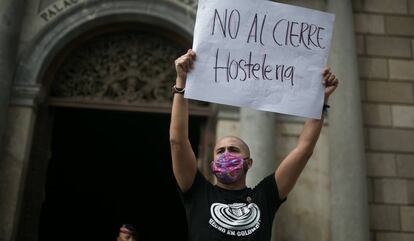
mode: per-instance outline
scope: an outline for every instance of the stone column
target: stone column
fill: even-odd
[[[24,6],[24,0],[2,0],[0,3],[0,19],[1,17],[0,26],[0,147],[3,147],[3,139],[7,119],[7,115],[13,75],[16,65],[16,56],[18,44],[18,40],[20,29],[21,12]],[[0,151],[0,158],[1,156],[1,149]]]
[[[248,145],[250,149],[250,153],[253,160],[253,165],[247,176],[247,186],[254,187],[261,179],[275,170],[277,166],[276,153],[275,149],[276,147],[276,127],[275,114],[270,112],[259,111],[247,108],[240,108],[240,136]],[[271,240],[276,240],[275,232],[272,232],[272,236]],[[276,222],[274,222],[272,229],[276,230]]]
[[[274,171],[277,165],[276,161],[275,144],[276,137],[275,134],[275,117],[274,113],[261,111],[245,108],[241,108],[240,113],[240,137],[248,144],[253,160],[253,166],[248,175],[247,176],[247,186],[253,187],[266,175],[270,174],[270,172]]]
[[[363,135],[362,117],[359,78],[358,74],[352,6],[351,0],[327,0],[327,11],[336,14],[332,45],[328,64],[340,79],[339,87],[330,100],[331,107],[328,115],[329,127],[328,131],[331,181],[331,241],[369,241],[368,208],[367,193],[366,170]]]
[[[0,87],[0,214],[0,240],[8,241],[13,239],[13,231],[16,219],[16,215],[17,199],[10,199],[16,192],[14,180],[20,180],[20,177],[13,176],[18,165],[12,161],[6,161],[6,150],[5,152],[6,140],[5,135],[7,122],[9,118],[9,101],[11,93],[11,84],[13,79],[13,75],[16,68],[16,57],[19,38],[21,18],[24,7],[24,0],[2,0],[0,3]],[[25,126],[20,126],[17,128],[25,128]],[[15,139],[9,141],[20,141]]]
[[[5,133],[4,150],[4,154],[0,162],[0,241],[15,241],[18,227],[21,207],[23,198],[22,199],[22,194],[24,187],[28,164],[28,160],[31,146],[32,134],[32,130],[34,125],[34,121],[36,117],[32,107],[21,107],[13,106],[9,108],[8,119],[9,119],[7,129]]]

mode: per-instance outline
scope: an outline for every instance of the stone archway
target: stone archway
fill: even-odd
[[[57,203],[64,203],[85,210],[79,201],[66,203],[67,198],[62,198],[60,194],[56,196],[55,192],[60,192],[60,186],[43,190],[43,183],[47,183],[50,175],[64,176],[64,169],[72,170],[74,174],[78,173],[76,167],[66,168],[51,168],[49,159],[58,163],[66,161],[54,156],[68,156],[71,152],[64,154],[54,149],[55,142],[52,137],[56,129],[52,128],[66,119],[70,118],[67,111],[60,111],[64,108],[111,110],[112,115],[121,116],[114,111],[126,111],[130,113],[164,113],[163,117],[156,118],[152,123],[158,122],[162,119],[163,126],[153,126],[155,135],[160,137],[166,134],[156,132],[168,126],[168,114],[170,109],[172,96],[170,89],[175,77],[175,72],[172,61],[184,51],[185,42],[172,32],[165,29],[157,29],[149,25],[142,25],[138,27],[132,24],[124,23],[104,26],[86,34],[73,41],[55,58],[53,66],[48,70],[43,84],[48,97],[46,102],[39,106],[38,118],[35,128],[32,153],[30,158],[33,166],[49,167],[47,178],[44,171],[28,173],[28,180],[31,180],[26,189],[25,205],[43,207],[34,211],[24,207],[23,213],[31,212],[32,220],[37,226],[36,217],[40,215],[44,223],[53,224],[52,219],[57,221],[61,216],[47,216],[51,213],[61,213],[66,209],[54,209]],[[190,107],[190,113],[197,116],[204,116],[204,122],[199,117],[195,121],[196,125],[192,127],[197,131],[195,143],[197,147],[202,138],[200,133],[201,125],[206,125],[206,118],[210,113],[209,107],[203,103],[196,103]],[[160,145],[152,151],[170,153],[166,145]],[[69,178],[62,181],[51,181],[56,185],[69,182],[78,183]],[[69,196],[81,195],[85,190],[79,188]],[[44,203],[39,198],[39,192],[43,192],[47,204],[45,209]],[[106,210],[120,208],[118,203],[116,207],[106,207],[96,213]],[[31,225],[27,224],[27,219],[23,218],[21,224],[23,228]],[[137,123],[149,123],[142,120],[148,118],[142,115],[141,121],[137,118]],[[150,137],[146,136],[141,144],[147,144]],[[150,150],[155,147],[144,145],[143,150]],[[147,133],[149,126],[144,126],[141,131]],[[79,139],[92,137],[84,136],[79,132]],[[139,129],[132,130],[139,137]],[[77,115],[82,116],[79,111],[71,111]],[[50,174],[53,169],[61,169],[57,172]],[[120,213],[112,214],[108,212],[108,216],[112,217]],[[87,234],[82,232],[77,233],[75,229],[72,234]],[[132,195],[139,203],[140,197]],[[71,123],[65,122],[67,126],[62,129],[68,128]],[[67,213],[70,220],[76,220]],[[113,133],[111,137],[121,137]],[[46,215],[40,210],[48,210]],[[117,176],[112,174],[108,172],[108,176]],[[130,156],[122,156],[123,160]],[[114,190],[109,196],[116,194]],[[84,177],[85,182],[91,181]],[[41,228],[42,235],[46,232]],[[68,225],[61,219],[62,224]],[[89,153],[90,158],[95,155]],[[69,213],[76,213],[74,209]],[[57,226],[50,230],[57,230]],[[95,118],[89,115],[88,119]],[[180,210],[176,207],[171,210]],[[86,225],[80,222],[79,226]],[[85,162],[92,161],[81,159]],[[77,132],[76,128],[71,132]],[[164,154],[163,159],[168,158]],[[79,163],[79,169],[83,168]],[[48,237],[42,236],[42,240]],[[73,133],[67,132],[68,136]],[[52,233],[53,238],[57,235]],[[78,213],[79,218],[83,216]],[[72,146],[77,146],[67,142]],[[78,152],[75,147],[74,152]]]
[[[37,218],[40,214],[40,205],[38,201],[44,197],[43,187],[50,154],[51,131],[49,127],[53,125],[54,119],[50,113],[49,104],[56,107],[70,106],[90,108],[119,109],[126,111],[151,111],[164,113],[168,112],[167,92],[165,87],[140,97],[132,95],[124,95],[119,93],[128,93],[128,83],[135,83],[135,91],[144,86],[138,86],[146,80],[137,79],[135,73],[127,72],[111,75],[112,84],[106,84],[106,92],[95,92],[101,94],[101,99],[83,95],[73,95],[66,96],[60,92],[63,88],[52,89],[52,72],[57,71],[58,61],[66,59],[62,54],[62,49],[68,50],[83,35],[99,29],[96,33],[100,35],[105,27],[117,25],[118,30],[122,24],[130,23],[135,26],[150,26],[150,30],[157,29],[162,29],[159,34],[181,44],[189,43],[191,37],[195,15],[193,11],[184,5],[168,1],[158,1],[149,3],[148,1],[119,1],[102,4],[98,3],[82,7],[87,9],[75,9],[64,18],[47,26],[28,47],[23,53],[19,65],[14,83],[12,104],[16,110],[22,110],[37,119],[27,126],[27,144],[33,147],[22,154],[22,160],[28,160],[21,179],[16,180],[16,185],[9,191],[24,193],[16,201],[16,205],[22,204],[19,217],[20,221],[11,227],[15,233],[15,237],[19,240],[37,240],[37,230],[38,222]],[[209,121],[206,128],[202,129],[202,141],[204,145],[213,138],[204,138],[212,133],[207,130],[213,126]],[[204,107],[193,109],[192,113],[196,115],[211,115]],[[115,85],[125,89],[117,94]],[[135,78],[134,81],[129,81],[123,75]],[[20,122],[15,122],[11,124],[18,126]],[[163,96],[164,102],[160,100],[159,96]],[[102,81],[102,86],[109,82]],[[10,133],[11,138],[16,134]],[[131,60],[136,58],[130,55]],[[91,72],[89,76],[95,76]],[[50,95],[51,90],[54,94]]]
[[[34,218],[29,215],[36,215],[36,211],[26,215],[25,210],[39,210],[38,203],[28,203],[23,200],[28,194],[24,191],[31,190],[30,185],[40,185],[42,181],[41,177],[47,166],[47,162],[33,163],[32,157],[36,155],[38,159],[48,160],[49,156],[47,152],[36,152],[36,149],[41,149],[42,145],[35,147],[33,137],[39,135],[39,131],[35,130],[35,123],[41,122],[46,123],[53,121],[43,114],[45,111],[42,104],[47,96],[46,91],[42,83],[49,67],[53,65],[53,61],[58,53],[71,41],[80,35],[101,26],[113,23],[119,23],[132,22],[138,24],[149,24],[175,30],[174,32],[190,41],[194,26],[195,12],[194,8],[187,6],[187,2],[193,3],[195,1],[152,1],[142,0],[132,1],[123,0],[119,1],[94,1],[87,4],[79,4],[70,8],[62,15],[43,26],[33,39],[29,39],[19,57],[15,76],[13,82],[9,111],[10,115],[5,138],[8,143],[8,151],[4,157],[4,175],[14,174],[4,184],[7,188],[2,191],[0,203],[4,204],[0,207],[2,215],[1,222],[7,225],[2,228],[1,237],[8,241],[15,240],[36,240],[36,222],[22,224],[22,220],[29,220]],[[42,198],[41,190],[36,189],[31,192],[36,196]],[[47,140],[42,140],[43,146],[47,146]],[[28,172],[27,170],[35,170],[38,174]],[[48,124],[44,124],[45,129]]]

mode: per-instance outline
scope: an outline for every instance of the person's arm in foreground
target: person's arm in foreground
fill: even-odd
[[[317,119],[307,119],[300,134],[297,146],[293,149],[281,163],[275,172],[275,176],[278,187],[280,198],[285,198],[293,188],[301,173],[312,154],[320,134],[323,125],[324,117],[319,120]],[[323,74],[324,78],[323,83],[325,86],[325,99],[324,104],[327,104],[330,96],[334,91],[338,85],[338,79],[332,74],[328,68],[325,68]]]
[[[184,98],[183,94],[179,94],[175,93],[173,97],[170,130],[169,132],[170,136],[170,141],[173,172],[178,185],[181,190],[185,193],[191,186],[195,177],[197,169],[197,162],[188,137],[188,121],[189,117],[188,108],[188,100]],[[178,89],[184,89],[188,71],[192,69],[195,58],[195,52],[188,50],[188,52],[175,60],[175,66],[177,74],[175,87]]]

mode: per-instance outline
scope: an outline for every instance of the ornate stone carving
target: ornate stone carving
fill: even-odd
[[[171,87],[175,79],[174,59],[185,51],[173,42],[161,37],[145,33],[133,33],[119,33],[98,37],[84,44],[79,48],[73,51],[57,71],[55,79],[52,85],[51,95],[55,97],[71,97],[77,99],[107,100],[125,103],[165,103],[171,101]]]

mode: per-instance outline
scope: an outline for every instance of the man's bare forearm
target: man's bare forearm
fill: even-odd
[[[315,147],[320,135],[324,120],[324,116],[322,114],[321,119],[309,119],[305,121],[303,128],[299,137],[298,144],[287,156],[280,164],[275,173],[275,177],[278,184],[280,198],[286,197],[293,188],[300,175],[307,163],[313,153]],[[331,73],[329,68],[325,68],[323,72],[323,83],[325,86],[324,108],[327,103],[330,95],[331,95],[338,85],[338,80],[335,75]]]
[[[173,172],[178,185],[182,191],[187,191],[193,183],[197,168],[197,163],[195,155],[190,144],[188,131],[189,121],[188,100],[184,98],[184,90],[187,74],[191,69],[195,54],[190,49],[186,54],[181,56],[175,61],[177,76],[175,86],[176,90],[183,89],[177,93],[174,93],[172,107],[170,127],[170,141]]]
[[[171,118],[170,131],[170,141],[175,142],[182,142],[188,140],[188,115],[189,117],[188,108],[188,100],[184,98],[183,94],[174,94],[173,99]],[[183,80],[176,79],[176,88],[184,88]]]
[[[298,148],[305,153],[309,154],[308,155],[312,154],[321,132],[322,127],[323,127],[324,118],[323,116],[320,120],[316,119],[307,119],[304,124],[303,128],[299,137],[297,148]]]

